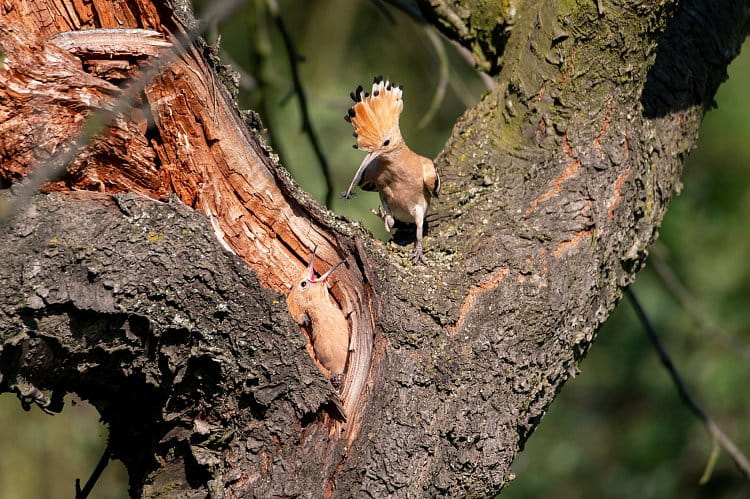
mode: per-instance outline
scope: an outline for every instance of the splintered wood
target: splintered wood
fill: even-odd
[[[223,85],[216,78],[198,49],[189,45],[147,86],[136,106],[126,115],[117,115],[105,133],[84,148],[62,178],[46,185],[43,189],[63,191],[132,192],[164,201],[174,192],[182,202],[208,215],[219,242],[253,268],[263,285],[286,295],[317,247],[316,270],[320,273],[348,255],[334,235],[313,220],[282,186],[267,153],[243,123]],[[0,47],[6,58],[0,74],[0,136],[16,138],[0,144],[0,178],[4,183],[17,182],[45,159],[69,146],[71,138],[78,135],[92,109],[111,109],[123,86],[176,40],[142,28],[183,31],[180,26],[161,27],[155,9],[147,2],[62,2],[67,7],[54,14],[40,8],[35,17],[12,12],[0,21]],[[332,293],[345,314],[353,335],[349,366],[342,393],[349,414],[366,384],[373,328],[364,282],[353,257],[349,256],[346,264],[332,279]],[[25,9],[35,10],[34,5],[22,2]],[[27,25],[35,18],[41,26]],[[130,10],[137,3],[138,15]]]
[[[107,109],[114,97],[121,92],[116,85],[82,71],[80,61],[53,43],[45,42],[37,35],[0,21],[0,48],[6,56],[0,73],[0,136],[4,137],[0,145],[0,178],[6,183],[17,181],[29,174],[31,169],[60,151],[73,146],[70,140],[78,135],[92,109]],[[86,147],[68,169],[68,175],[63,179],[47,185],[44,190],[84,190],[124,192],[134,192],[162,199],[167,193],[162,187],[158,172],[154,165],[157,158],[146,137],[143,115],[134,110],[129,117],[116,117],[103,136]]]

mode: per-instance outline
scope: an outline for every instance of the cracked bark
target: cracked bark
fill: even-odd
[[[205,496],[375,496],[490,495],[511,480],[510,463],[591,344],[598,330],[643,262],[671,197],[678,191],[681,163],[696,139],[699,122],[746,33],[750,12],[745,2],[729,2],[717,10],[707,1],[611,2],[600,17],[594,2],[528,1],[515,7],[508,39],[494,46],[503,64],[492,64],[499,84],[460,119],[437,162],[444,190],[434,209],[425,268],[408,264],[407,251],[390,251],[359,227],[324,211],[291,181],[252,127],[247,126],[198,45],[188,49],[142,95],[156,123],[149,129],[138,116],[119,117],[105,137],[86,149],[67,174],[38,197],[6,228],[0,277],[0,389],[58,412],[64,393],[75,392],[92,403],[110,426],[113,454],[127,465],[133,495]],[[147,2],[17,2],[1,5],[0,46],[5,58],[0,75],[0,169],[5,185],[21,180],[37,160],[63,147],[91,108],[107,107],[118,86],[84,72],[80,60],[48,41],[55,33],[87,27],[140,27],[171,34],[184,28],[172,8]],[[338,396],[307,354],[305,338],[286,312],[283,294],[317,245],[322,269],[344,257],[348,263],[331,291],[349,317],[354,346],[341,395],[348,422],[330,417]],[[475,14],[478,2],[421,2],[436,20],[448,11]],[[464,37],[486,40],[487,23],[463,21]]]

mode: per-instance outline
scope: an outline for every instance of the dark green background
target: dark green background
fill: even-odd
[[[750,489],[723,452],[707,485],[697,485],[713,444],[701,423],[683,406],[626,300],[622,302],[581,365],[581,374],[566,385],[513,467],[519,477],[504,490],[503,498],[748,498]],[[718,109],[707,113],[698,145],[685,166],[683,193],[673,201],[663,225],[656,250],[683,282],[698,303],[693,308],[707,320],[724,328],[744,349],[729,343],[725,337],[697,326],[647,265],[634,287],[657,326],[691,390],[740,448],[750,453],[750,367],[749,346],[750,244],[750,182],[747,175],[750,162],[750,43],[744,52],[729,68],[730,77],[717,94]],[[366,84],[379,73],[405,84],[405,108],[401,122],[405,139],[417,152],[434,157],[442,148],[458,115],[479,99],[485,87],[450,42],[443,41],[450,75],[446,95],[434,119],[422,130],[417,125],[429,108],[439,80],[439,58],[424,29],[396,11],[393,22],[370,0],[281,1],[281,13],[305,61],[300,66],[316,130],[333,169],[336,192],[345,190],[364,153],[352,149],[351,127],[342,119],[349,104],[348,93],[359,83]],[[97,412],[87,404],[67,405],[63,414],[51,417],[36,409],[26,414],[12,395],[0,395],[0,498],[72,498],[76,476],[86,480],[103,447],[107,429],[97,423]],[[258,83],[256,90],[241,93],[241,106],[261,111],[282,159],[303,187],[321,200],[324,190],[320,167],[301,128],[284,47],[273,22],[262,15],[263,2],[254,1],[220,27],[222,49]],[[348,203],[336,197],[332,210],[362,222],[384,238],[378,219],[367,212],[378,205],[377,194],[361,193]],[[120,462],[112,462],[97,486],[93,498],[126,498],[126,474]]]

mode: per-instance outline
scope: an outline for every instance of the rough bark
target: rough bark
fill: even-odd
[[[478,0],[417,0],[421,13],[451,39],[456,40],[470,50],[476,62],[478,69],[495,75],[502,65],[502,56],[507,40],[515,22],[516,8],[509,0],[492,1]]]
[[[671,196],[678,190],[681,163],[694,142],[701,117],[745,35],[750,12],[745,2],[728,2],[717,10],[708,1],[608,2],[601,16],[594,2],[525,1],[494,26],[469,24],[462,38],[481,40],[502,56],[497,87],[459,121],[437,163],[444,190],[432,219],[427,266],[411,266],[406,252],[390,251],[360,228],[324,211],[295,186],[238,112],[198,46],[191,47],[147,89],[142,99],[154,117],[154,128],[139,126],[139,116],[119,117],[106,136],[89,147],[61,182],[46,188],[65,192],[39,196],[5,231],[0,288],[0,388],[57,411],[64,393],[76,392],[96,406],[110,427],[114,455],[126,462],[134,495],[204,496],[382,496],[483,495],[495,493],[512,478],[509,465],[593,341],[596,332],[642,264]],[[20,180],[41,157],[64,147],[91,108],[105,107],[119,87],[85,72],[77,58],[48,41],[54,33],[86,27],[144,27],[170,35],[185,29],[173,10],[147,2],[18,2],[1,5],[0,48],[6,57],[0,75],[0,171],[8,183]],[[336,393],[307,354],[305,338],[288,316],[282,296],[316,245],[323,269],[343,256],[348,264],[331,291],[350,318],[354,347],[341,396],[348,421],[335,419]],[[420,2],[433,20],[445,15],[446,2]],[[503,44],[471,30],[491,31],[513,25]],[[98,171],[108,182],[82,181]],[[449,2],[453,10],[483,2]],[[112,144],[105,157],[95,153]]]

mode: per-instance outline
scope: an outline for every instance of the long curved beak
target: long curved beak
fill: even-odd
[[[380,152],[378,151],[372,151],[366,155],[356,173],[347,191],[341,195],[346,199],[350,199],[352,196],[352,192],[355,186],[359,184],[362,178],[364,172],[371,163],[379,156]]]

